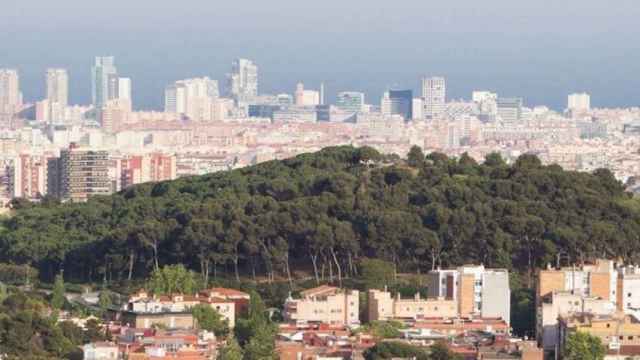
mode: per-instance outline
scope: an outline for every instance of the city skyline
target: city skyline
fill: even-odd
[[[440,75],[448,79],[451,98],[459,98],[478,88],[485,88],[507,96],[522,96],[531,104],[546,104],[556,109],[564,103],[566,94],[581,91],[591,92],[598,107],[630,106],[640,104],[640,97],[635,90],[640,87],[640,78],[628,75],[640,73],[640,66],[634,59],[640,55],[640,50],[629,46],[638,36],[636,23],[640,9],[634,1],[622,0],[612,6],[596,1],[531,2],[515,5],[505,0],[477,3],[466,0],[430,4],[405,0],[393,5],[372,5],[359,0],[338,6],[335,0],[304,6],[290,0],[283,0],[275,4],[210,4],[197,0],[151,8],[145,0],[131,5],[120,0],[90,6],[76,0],[70,0],[53,7],[36,0],[10,1],[0,16],[0,41],[3,45],[0,67],[19,68],[27,101],[42,98],[41,74],[48,67],[66,67],[71,78],[70,99],[73,103],[87,103],[90,93],[88,68],[93,56],[104,54],[114,55],[118,60],[119,71],[132,77],[137,94],[136,109],[162,109],[164,87],[179,79],[208,76],[223,83],[231,59],[238,57],[253,59],[261,68],[261,93],[275,93],[294,88],[298,80],[315,87],[324,80],[330,102],[340,90],[365,92],[371,100],[379,99],[386,89],[394,85],[420,91],[420,77]]]
[[[579,94],[595,94],[589,89],[582,88],[571,90],[549,103],[531,103],[527,97],[520,94],[505,94],[488,87],[480,85],[466,93],[452,93],[451,88],[460,90],[461,85],[451,85],[448,78],[439,74],[428,74],[415,77],[416,86],[401,86],[397,84],[389,86],[378,93],[369,93],[355,88],[332,89],[326,103],[335,105],[339,104],[341,94],[350,92],[363,93],[372,104],[380,104],[388,91],[411,90],[415,98],[425,99],[432,96],[428,89],[431,81],[439,81],[442,88],[437,96],[443,107],[445,102],[461,100],[473,102],[473,93],[478,92],[490,91],[508,98],[517,98],[522,100],[522,105],[527,107],[544,106],[557,111],[568,110],[567,101],[567,96]],[[116,56],[94,56],[96,62],[108,59],[112,64],[114,73],[106,78],[104,86],[109,93],[104,100],[122,98],[132,102],[133,109],[145,111],[163,111],[167,109],[166,98],[168,89],[186,81],[205,79],[216,83],[216,96],[238,99],[238,95],[233,94],[229,71],[218,77],[214,77],[204,74],[190,78],[178,79],[166,84],[159,91],[157,105],[154,101],[153,106],[145,106],[144,101],[136,101],[140,96],[140,91],[144,94],[144,89],[139,89],[133,77],[119,77]],[[50,77],[52,73],[62,73],[65,103],[69,105],[88,105],[95,102],[93,93],[96,86],[94,76],[96,69],[95,62],[90,69],[88,99],[84,102],[74,101],[71,90],[79,86],[67,69],[63,67],[47,67],[41,75],[39,88],[43,89],[43,95],[32,99],[23,94],[33,93],[32,89],[26,88],[22,74],[18,67],[12,67],[0,68],[4,71],[17,71],[21,100],[25,103],[35,104],[41,100],[49,100],[50,84]],[[255,68],[254,75],[256,83],[250,93],[240,95],[246,99],[258,95],[275,95],[286,94],[295,96],[297,87],[306,81],[297,81],[294,87],[270,92],[258,91],[257,82],[262,86],[265,82],[261,80],[264,69],[255,61],[242,58],[235,58],[230,62],[232,71],[237,71],[237,61],[245,61]],[[596,97],[593,108],[614,108],[639,107],[640,103],[621,105],[609,107],[601,104],[603,100]],[[313,83],[312,88],[322,90],[324,100],[327,81],[321,80],[317,85]],[[123,94],[117,94],[120,87],[124,89]],[[430,105],[424,103],[425,109]],[[80,97],[87,97],[86,93]],[[274,86],[264,86],[270,88]]]

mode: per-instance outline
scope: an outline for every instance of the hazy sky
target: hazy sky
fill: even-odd
[[[260,93],[291,91],[299,79],[312,89],[324,79],[330,96],[341,90],[361,90],[376,102],[384,90],[392,86],[417,88],[422,75],[442,75],[447,78],[448,98],[469,98],[473,89],[493,90],[504,96],[523,96],[528,105],[547,104],[555,108],[564,108],[567,93],[585,90],[591,92],[594,106],[621,106],[640,105],[640,2],[636,0],[386,0],[248,0],[242,1],[212,0],[2,0],[0,6],[0,67],[14,67],[20,69],[23,91],[27,100],[37,99],[44,94],[44,71],[51,66],[68,68],[71,79],[71,101],[84,103],[90,100],[90,67],[95,55],[114,55],[121,75],[133,78],[134,101],[137,108],[162,108],[164,85],[182,78],[207,75],[222,80],[234,57],[253,58],[260,67]]]

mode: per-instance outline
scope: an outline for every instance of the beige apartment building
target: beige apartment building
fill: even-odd
[[[335,287],[324,285],[319,287],[300,292],[300,298],[296,299],[290,298],[286,300],[284,308],[284,316],[286,321],[301,323],[308,323],[313,322],[348,326],[360,324],[359,315],[359,292],[355,290],[342,289]]]
[[[235,327],[236,313],[236,306],[235,301],[214,296],[211,292],[205,291],[195,295],[188,295],[176,294],[169,296],[153,296],[141,289],[138,293],[134,294],[124,306],[123,318],[129,321],[131,326],[147,328],[156,323],[164,325],[169,328],[191,328],[195,325],[191,313],[191,308],[200,304],[204,304],[212,307],[227,321],[230,328]]]
[[[618,264],[612,260],[597,259],[594,263],[556,269],[549,268],[539,272],[536,296],[537,315],[536,337],[541,346],[547,351],[556,351],[562,347],[563,326],[573,327],[578,319],[589,324],[583,328],[593,331],[600,326],[600,319],[616,319],[616,327],[621,326],[621,321],[637,324],[640,318],[640,267]],[[560,319],[569,320],[569,325],[563,325]],[[608,325],[614,324],[610,320]],[[632,325],[625,325],[628,329]]]
[[[576,332],[585,332],[597,337],[601,340],[606,349],[605,360],[618,360],[635,359],[640,356],[640,321],[634,316],[619,313],[615,315],[607,315],[599,316],[588,314],[582,314],[559,318],[559,335],[560,347],[564,346],[566,340],[569,334]]]
[[[429,299],[420,297],[420,294],[416,294],[414,298],[402,299],[398,293],[394,298],[390,292],[372,289],[367,292],[368,306],[367,312],[369,321],[377,321],[398,320],[415,319],[413,320],[432,318],[456,318],[458,315],[458,307],[457,302],[451,299],[437,298]]]

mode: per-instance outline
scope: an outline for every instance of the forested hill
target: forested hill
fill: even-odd
[[[18,201],[12,216],[2,220],[0,238],[0,262],[34,265],[46,280],[63,268],[67,278],[86,280],[143,278],[157,265],[183,263],[206,276],[215,270],[232,275],[286,276],[295,270],[315,271],[344,275],[355,272],[358,260],[367,257],[380,257],[396,263],[404,271],[429,270],[433,264],[445,266],[472,262],[522,271],[556,262],[556,254],[565,262],[597,256],[618,256],[631,260],[640,253],[640,209],[608,170],[599,170],[592,174],[567,172],[556,166],[542,166],[536,156],[524,155],[512,166],[506,165],[498,155],[490,155],[482,166],[464,154],[458,161],[437,153],[424,157],[413,148],[408,164],[396,158],[383,157],[371,148],[337,147],[283,161],[274,161],[239,170],[134,187],[112,196],[95,198],[84,204],[61,204],[48,200],[36,205]]]

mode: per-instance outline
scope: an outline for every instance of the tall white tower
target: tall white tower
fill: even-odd
[[[424,116],[427,118],[433,118],[443,115],[446,109],[446,85],[444,77],[432,77],[430,78],[423,78],[422,83],[422,95],[424,103]]]
[[[67,71],[64,69],[55,69],[51,68],[47,69],[46,78],[46,99],[51,103],[55,103],[61,107],[66,107],[68,104],[68,84],[69,80]]]
[[[22,103],[22,96],[19,85],[19,76],[17,70],[13,69],[0,69],[0,112],[7,111],[15,111]]]
[[[586,93],[575,93],[568,96],[568,102],[567,109],[573,112],[590,111],[590,95]]]

